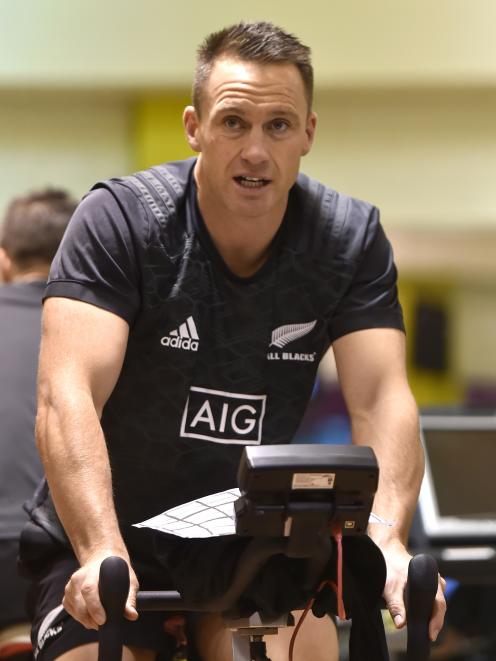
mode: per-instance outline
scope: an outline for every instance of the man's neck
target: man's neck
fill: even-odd
[[[227,210],[220,204],[212,203],[202,195],[201,188],[198,188],[198,204],[204,221],[210,236],[223,260],[231,271],[239,277],[249,277],[255,274],[265,262],[270,254],[270,246],[283,220],[286,209],[286,203],[270,215],[253,217],[242,217]]]

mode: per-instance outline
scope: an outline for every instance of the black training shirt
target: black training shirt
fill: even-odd
[[[396,273],[391,248],[380,225],[378,211],[373,206],[338,193],[300,174],[291,191],[287,211],[272,245],[270,257],[255,275],[243,279],[230,272],[213,244],[198,208],[192,174],[195,158],[98,184],[77,208],[52,266],[46,296],[61,296],[81,300],[113,312],[125,319],[131,328],[122,372],[101,417],[112,466],[116,507],[126,538],[126,527],[188,500],[234,486],[237,467],[243,444],[289,443],[298,428],[310,397],[319,361],[334,340],[355,330],[382,327],[404,329],[396,288]]]

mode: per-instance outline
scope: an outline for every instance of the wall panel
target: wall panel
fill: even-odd
[[[2,174],[0,181],[0,213],[11,197],[31,189],[48,185],[65,187],[78,197],[99,179],[126,173],[131,166],[130,115],[128,102],[125,98],[52,92],[48,93],[0,94],[0,170]]]

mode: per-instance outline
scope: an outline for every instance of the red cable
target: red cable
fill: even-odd
[[[297,634],[307,614],[313,605],[316,597],[312,597],[307,604],[296,625],[291,638],[289,648],[289,661],[293,661],[293,654],[294,646]],[[317,594],[325,584],[324,582],[318,589]]]
[[[337,523],[332,529],[332,533],[337,545],[337,592],[336,589],[338,617],[342,620],[347,619],[343,600],[343,578],[342,580],[343,565],[342,530]]]

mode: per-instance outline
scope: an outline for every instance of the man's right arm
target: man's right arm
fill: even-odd
[[[110,465],[100,420],[103,408],[115,385],[122,366],[128,338],[128,324],[121,317],[93,305],[66,298],[48,298],[44,307],[38,385],[38,412],[36,424],[36,437],[55,507],[81,566],[66,586],[64,606],[69,613],[88,628],[95,628],[104,622],[105,616],[98,594],[98,575],[101,562],[106,556],[117,555],[130,560],[119,529],[113,501]],[[127,619],[136,619],[135,596],[138,586],[134,572],[130,568],[131,588],[126,609]]]

